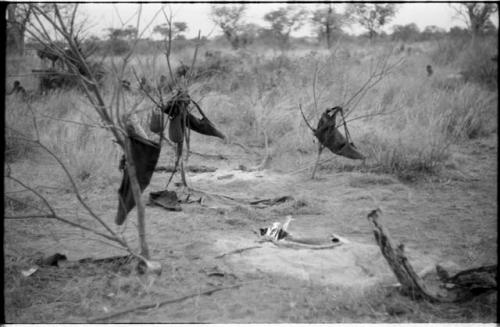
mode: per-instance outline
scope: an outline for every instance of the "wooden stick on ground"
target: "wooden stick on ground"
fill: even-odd
[[[118,311],[112,313],[89,319],[87,323],[94,323],[98,321],[101,321],[116,317],[117,316],[129,313],[134,311],[148,309],[153,308],[157,308],[164,305],[169,304],[181,302],[190,298],[191,298],[203,295],[210,295],[216,292],[229,289],[237,288],[243,285],[241,284],[231,286],[216,288],[210,290],[195,293],[183,296],[178,298],[160,301],[161,302],[155,302],[144,304],[129,308]]]
[[[395,248],[388,232],[381,224],[379,221],[380,208],[370,212],[367,217],[373,228],[375,239],[390,267],[396,276],[402,288],[402,291],[414,299],[421,298],[434,302],[450,302],[454,300],[435,295],[430,293],[425,286],[422,280],[415,272],[408,260],[404,252],[404,245],[402,244]]]
[[[248,247],[235,250],[225,253],[222,254],[215,257],[213,258],[218,259],[223,258],[225,256],[234,254],[238,254],[248,250],[259,248],[262,248],[259,246],[250,246],[252,247]]]

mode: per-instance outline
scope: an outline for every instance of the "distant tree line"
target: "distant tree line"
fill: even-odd
[[[308,10],[296,5],[287,5],[266,13],[263,18],[267,26],[261,26],[246,22],[245,17],[248,8],[246,4],[212,5],[209,16],[212,21],[222,32],[222,38],[228,42],[233,49],[244,48],[256,42],[273,45],[286,49],[290,46],[291,34],[306,24],[310,24],[318,41],[328,48],[332,47],[336,41],[343,37],[349,39],[354,37],[345,33],[345,29],[354,25],[361,26],[366,32],[360,36],[371,39],[380,38],[406,42],[431,40],[447,36],[465,38],[496,34],[498,30],[491,21],[490,16],[499,10],[496,3],[457,3],[450,5],[455,11],[457,17],[465,22],[466,28],[454,27],[447,31],[436,26],[428,26],[421,31],[415,23],[393,26],[391,35],[382,30],[396,15],[400,5],[392,3],[348,3],[343,14],[337,11],[334,4],[317,4],[314,10]],[[7,6],[7,48],[10,53],[22,54],[24,49],[24,32],[31,15],[30,4],[12,3]],[[120,55],[130,50],[131,42],[137,35],[136,27],[130,25],[120,28],[108,28],[103,39],[95,36],[86,39],[97,47],[97,53],[111,50],[111,55]],[[162,24],[153,27],[153,34],[166,38],[170,35],[177,48],[189,45],[191,41],[186,39],[185,32],[190,28],[186,22],[173,22],[172,25]],[[153,44],[162,42],[144,39],[140,41],[149,47]]]

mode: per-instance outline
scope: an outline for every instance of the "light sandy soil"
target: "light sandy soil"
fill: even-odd
[[[158,207],[147,206],[147,230],[152,258],[161,262],[163,270],[162,276],[121,276],[114,273],[85,277],[73,276],[50,286],[60,287],[60,298],[79,291],[80,300],[64,300],[58,304],[33,301],[21,306],[15,288],[6,284],[6,322],[84,322],[89,318],[143,303],[153,302],[199,292],[216,287],[242,284],[238,287],[151,309],[124,314],[104,322],[209,322],[232,323],[329,322],[369,322],[488,321],[496,316],[496,311],[485,316],[472,310],[470,314],[462,314],[463,307],[434,308],[424,304],[413,306],[409,300],[389,294],[382,286],[396,282],[375,244],[372,232],[365,215],[379,206],[383,212],[382,222],[394,240],[405,244],[411,261],[418,271],[438,263],[461,269],[497,263],[497,135],[491,138],[474,140],[455,152],[443,173],[411,183],[403,183],[392,176],[352,171],[319,170],[319,179],[311,180],[308,172],[293,175],[268,171],[249,173],[234,170],[244,159],[229,161],[203,160],[194,155],[189,163],[220,167],[216,173],[189,174],[189,184],[198,190],[247,198],[260,198],[290,195],[296,200],[261,209],[208,197],[203,204],[183,205],[183,212],[171,212]],[[5,224],[4,248],[7,265],[38,252],[47,255],[57,252],[65,253],[71,261],[89,256],[104,257],[122,253],[89,238],[88,234],[52,222],[7,220]],[[301,236],[326,237],[332,232],[348,239],[351,243],[327,250],[301,250],[277,248],[273,245],[256,243],[257,237],[254,231],[277,221],[283,222],[288,214],[294,216],[289,232]],[[111,225],[116,212],[118,179],[115,184],[85,193],[87,200]],[[71,209],[75,202],[71,194],[53,193],[59,206],[71,214],[85,217],[85,213]],[[143,194],[146,201],[149,192],[163,189],[169,174],[155,173],[151,184]],[[129,216],[124,234],[130,239],[135,239],[135,210]],[[388,315],[396,302],[405,304],[401,315]],[[230,251],[256,245],[261,247],[216,258]],[[34,300],[42,295],[33,293]]]

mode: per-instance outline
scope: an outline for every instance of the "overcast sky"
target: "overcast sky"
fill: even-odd
[[[210,37],[221,34],[220,30],[211,22],[209,16],[211,4],[204,3],[192,4],[188,3],[172,4],[146,3],[142,5],[141,31],[145,28],[147,23],[153,21],[150,28],[146,30],[144,37],[152,37],[151,33],[152,27],[165,22],[163,14],[158,10],[163,7],[167,11],[172,10],[174,17],[174,21],[182,21],[187,23],[188,29],[185,35],[189,38],[195,37],[200,29],[202,36]],[[392,32],[392,26],[414,23],[422,30],[427,26],[434,25],[448,30],[451,26],[465,26],[464,22],[457,18],[455,11],[446,3],[428,3],[411,3],[399,4],[399,9],[394,19],[383,29],[387,32]],[[92,24],[91,34],[103,36],[106,28],[112,27],[116,28],[121,27],[122,22],[136,26],[138,3],[86,3],[81,5],[82,13],[88,15]],[[287,5],[282,3],[255,3],[247,5],[245,21],[249,23],[255,23],[263,26],[267,26],[263,18],[266,13]],[[299,36],[312,36],[312,30],[309,24],[292,35]],[[312,3],[296,5],[311,10],[325,6],[323,4]],[[356,34],[364,31],[360,28],[355,26],[345,31]],[[336,9],[342,13],[345,4],[335,4]],[[494,14],[492,18],[495,25],[498,26],[498,15]]]

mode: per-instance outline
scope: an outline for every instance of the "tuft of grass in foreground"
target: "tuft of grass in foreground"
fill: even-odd
[[[484,294],[464,303],[431,303],[411,300],[394,289],[380,286],[372,288],[345,288],[319,285],[283,276],[272,275],[244,276],[248,283],[237,290],[231,290],[231,303],[227,302],[225,294],[215,294],[208,297],[201,297],[169,306],[147,310],[148,315],[143,315],[144,311],[138,311],[112,319],[107,323],[128,321],[141,322],[211,322],[228,323],[232,322],[247,323],[422,323],[490,323],[496,320],[497,293]],[[35,257],[22,259],[9,254],[6,258],[5,281],[6,321],[10,323],[31,323],[35,321],[42,323],[67,323],[86,322],[87,318],[139,304],[175,297],[182,285],[171,276],[137,276],[127,270],[113,271],[109,267],[92,265],[69,268],[46,267],[27,278],[20,275],[20,270],[30,266]]]

